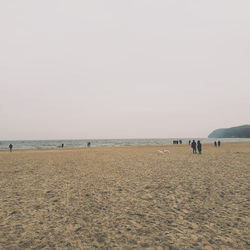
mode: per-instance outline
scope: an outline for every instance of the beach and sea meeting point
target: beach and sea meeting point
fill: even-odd
[[[250,2],[246,0],[176,1],[116,1],[112,0],[72,1],[47,0],[41,1],[12,1],[2,0],[0,4],[0,115],[0,250],[40,249],[126,249],[175,250],[179,249],[232,250],[250,249],[250,187],[250,97],[250,49]]]

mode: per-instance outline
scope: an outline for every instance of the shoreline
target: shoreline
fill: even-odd
[[[29,148],[25,149],[17,148],[18,149],[13,148],[12,154],[14,152],[34,151],[61,151],[59,152],[67,151],[71,151],[97,149],[107,149],[118,148],[116,149],[123,148],[135,148],[133,149],[140,148],[158,148],[162,147],[181,148],[185,147],[186,148],[191,146],[188,144],[177,144],[179,145],[173,144],[164,144],[160,145],[127,145],[119,146],[121,145],[104,146],[78,147],[69,147],[59,148],[61,147],[55,148]],[[250,146],[250,141],[246,141],[242,142],[223,142],[222,144],[218,149],[223,147],[223,145],[231,145],[249,144]],[[202,143],[203,147],[211,146],[215,149],[216,147],[214,147],[213,143]],[[0,149],[0,152],[9,152],[9,149]]]

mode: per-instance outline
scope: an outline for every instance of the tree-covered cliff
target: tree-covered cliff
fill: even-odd
[[[223,128],[214,130],[214,131],[207,136],[210,138],[250,138],[250,125],[242,125],[244,126],[240,126],[228,128]]]

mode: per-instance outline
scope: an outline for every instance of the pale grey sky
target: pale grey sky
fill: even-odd
[[[41,1],[29,0],[0,0],[0,139],[44,139],[107,138],[206,137],[213,129],[250,123],[250,0],[110,0],[45,0]]]

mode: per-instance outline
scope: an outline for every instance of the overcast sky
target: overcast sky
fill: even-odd
[[[213,129],[250,123],[250,0],[149,0],[45,0],[40,1],[30,0],[0,0],[0,139],[53,139],[96,138],[157,138],[180,137],[206,137]]]

